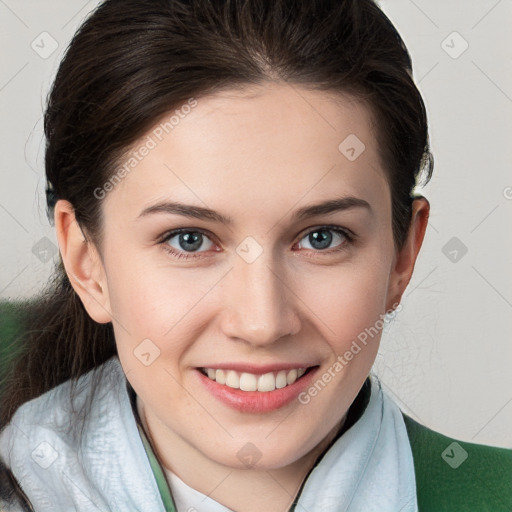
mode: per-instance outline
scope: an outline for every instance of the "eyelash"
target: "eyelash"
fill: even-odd
[[[339,246],[332,249],[318,250],[306,249],[319,254],[330,254],[347,250],[349,246],[354,243],[357,237],[352,231],[338,226],[326,225],[322,225],[310,229],[302,234],[295,244],[301,241],[310,234],[319,231],[330,231],[342,235],[346,240]],[[174,257],[179,259],[202,258],[202,253],[207,251],[199,252],[179,252],[168,245],[168,241],[177,235],[184,233],[199,233],[208,238],[214,243],[213,237],[206,231],[196,228],[179,228],[166,233],[160,239],[158,243],[162,246],[165,251]]]

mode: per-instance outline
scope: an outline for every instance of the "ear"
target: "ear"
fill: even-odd
[[[393,268],[390,277],[388,288],[386,311],[390,311],[395,308],[400,302],[402,296],[412,276],[416,260],[422,244],[428,223],[430,209],[430,205],[427,199],[422,196],[413,200],[410,226],[407,239],[402,248],[396,254],[394,259]]]
[[[109,323],[112,319],[105,271],[101,258],[93,242],[87,239],[76,220],[73,206],[68,201],[60,200],[55,204],[54,216],[57,238],[64,267],[71,284],[81,300],[86,310],[92,319],[99,323]]]

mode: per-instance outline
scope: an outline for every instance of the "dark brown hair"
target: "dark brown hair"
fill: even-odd
[[[414,190],[423,172],[426,184],[431,177],[433,164],[429,148],[425,106],[412,78],[411,59],[401,37],[373,0],[107,0],[92,13],[76,33],[61,63],[49,96],[44,121],[46,140],[46,173],[49,186],[48,203],[50,216],[56,199],[67,199],[74,207],[77,220],[91,242],[101,244],[102,208],[94,192],[112,176],[121,155],[163,115],[193,98],[223,90],[278,81],[322,91],[351,94],[369,106],[373,114],[381,157],[391,190],[393,234],[396,248],[400,248],[407,238]],[[38,302],[24,337],[23,350],[4,385],[0,425],[6,424],[20,405],[68,379],[75,379],[117,353],[112,326],[96,324],[87,314],[60,264],[48,289]]]

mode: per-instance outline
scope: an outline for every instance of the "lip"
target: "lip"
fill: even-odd
[[[204,375],[197,367],[195,371],[200,381],[211,394],[222,403],[240,412],[257,414],[270,412],[281,408],[293,401],[303,391],[308,387],[318,370],[319,366],[312,367],[309,365],[308,371],[299,379],[292,384],[280,389],[266,392],[254,391],[244,391],[220,384]],[[222,365],[211,368],[230,369],[238,371],[247,371],[247,368],[254,368],[248,373],[253,373],[255,369],[263,373],[267,373],[276,369],[290,369],[302,367],[307,368],[308,366],[273,365],[262,367],[263,366],[254,367],[254,365],[238,365],[234,364],[228,365]]]
[[[233,370],[241,373],[245,372],[257,375],[261,375],[272,372],[277,372],[283,370],[289,370],[301,368],[307,369],[317,365],[309,363],[285,363],[275,364],[257,365],[249,363],[218,363],[220,364],[205,365],[200,368],[207,368],[227,370]]]

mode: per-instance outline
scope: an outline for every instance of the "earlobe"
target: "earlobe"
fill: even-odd
[[[104,268],[96,247],[84,234],[76,219],[73,206],[67,201],[60,200],[56,202],[54,217],[57,237],[62,260],[71,285],[80,298],[85,308],[92,319],[99,323],[109,323],[112,319]]]
[[[396,256],[390,278],[388,290],[388,298],[386,306],[387,311],[393,309],[399,303],[404,292],[411,279],[416,261],[423,242],[428,222],[430,207],[428,200],[421,196],[413,201],[410,225],[407,240]]]

